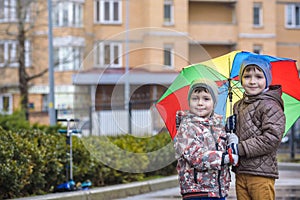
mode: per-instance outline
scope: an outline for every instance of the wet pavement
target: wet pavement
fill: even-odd
[[[19,200],[84,200],[82,199],[96,200],[108,199],[123,200],[180,200],[181,198],[178,184],[177,175],[172,176],[139,182],[135,182],[131,183],[97,188],[93,188],[89,190],[85,191],[79,191],[60,193],[49,194],[31,197],[27,197],[18,199]],[[280,178],[276,180],[275,184],[276,194],[276,200],[300,200],[300,163],[287,163],[278,163],[279,171]],[[232,182],[230,191],[227,200],[231,200],[236,199],[235,193],[235,189],[234,185],[235,179],[234,172],[232,175]]]
[[[276,192],[276,200],[300,200],[300,172],[298,169],[297,171],[293,170],[280,170],[280,178],[276,180],[275,184]],[[180,194],[179,187],[173,187],[173,188],[161,190],[149,193],[123,198],[121,199],[124,200],[141,200],[139,199],[148,200],[180,200],[181,198]],[[235,191],[234,187],[235,177],[233,173],[233,179],[230,190],[229,195],[226,200],[236,199]]]

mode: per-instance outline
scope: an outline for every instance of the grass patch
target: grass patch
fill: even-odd
[[[300,155],[299,153],[295,153],[295,155],[293,159],[290,154],[291,153],[278,153],[277,156],[278,161],[281,162],[287,162],[300,163]]]

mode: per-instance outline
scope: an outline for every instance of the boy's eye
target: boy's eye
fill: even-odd
[[[204,98],[205,101],[209,101],[211,99],[207,97],[208,98]]]
[[[260,79],[264,78],[264,76],[258,75],[257,74],[257,78]]]

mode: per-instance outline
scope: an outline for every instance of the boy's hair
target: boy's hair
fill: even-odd
[[[245,67],[243,74],[245,72],[250,72],[252,70],[257,70],[261,72],[263,72],[261,68],[256,65],[247,65],[249,66]]]
[[[246,67],[250,65],[254,65],[263,72],[266,80],[266,88],[268,88],[270,86],[272,81],[271,66],[270,62],[262,56],[257,54],[252,54],[243,60],[243,61],[240,68],[239,75],[240,82],[242,83],[242,76],[244,72]]]
[[[210,93],[208,89],[203,87],[197,87],[193,89],[192,93],[199,93],[203,91],[207,93]]]
[[[198,92],[204,91],[210,93],[212,97],[214,104],[214,108],[216,107],[218,99],[218,88],[215,82],[208,79],[205,79],[201,78],[203,79],[198,79],[193,81],[191,84],[188,94],[188,103],[190,102],[190,98],[192,93],[195,91],[200,91]]]

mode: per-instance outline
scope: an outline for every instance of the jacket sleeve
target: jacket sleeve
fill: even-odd
[[[216,170],[221,169],[222,157],[223,152],[214,150],[209,150],[209,145],[215,146],[215,144],[208,144],[208,140],[205,139],[205,137],[195,137],[196,133],[195,127],[188,126],[184,127],[181,126],[179,129],[175,138],[175,145],[174,143],[176,157],[177,159],[181,157],[192,167],[197,169],[199,171],[206,171],[211,169]]]
[[[277,150],[281,142],[282,137],[285,130],[285,125],[286,119],[283,111],[281,107],[276,103],[269,103],[267,104],[262,104],[258,110],[259,114],[261,117],[261,134],[249,139],[242,142],[242,145],[245,152],[245,156],[249,158],[254,157],[261,156],[273,152]]]

